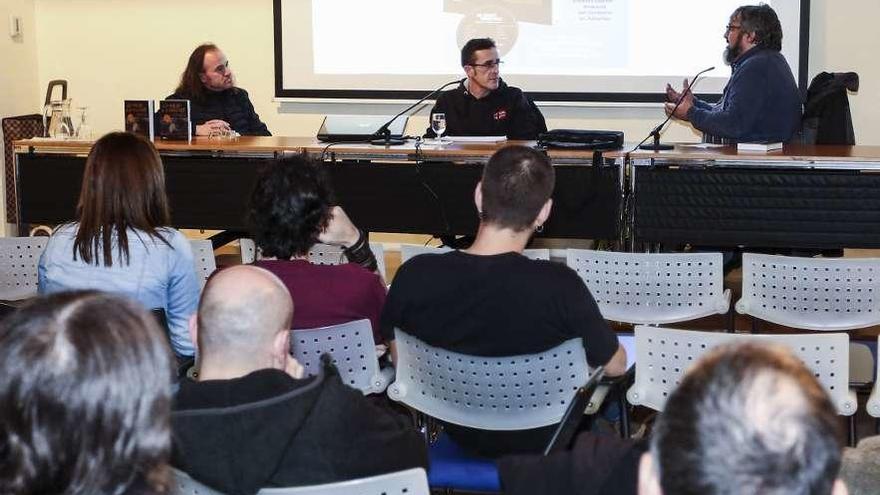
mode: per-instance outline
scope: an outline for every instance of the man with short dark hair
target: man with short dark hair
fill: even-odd
[[[790,67],[781,53],[783,35],[781,25],[775,11],[768,5],[763,4],[756,6],[741,6],[733,12],[725,31],[726,46],[724,60],[732,67],[732,74],[719,103],[711,104],[696,98],[688,91],[677,108],[676,103],[682,95],[668,84],[666,90],[667,102],[665,106],[666,113],[685,121],[704,133],[704,140],[714,142],[786,142],[795,137],[800,128],[802,113],[802,99]],[[685,78],[682,93],[689,87]]]
[[[785,495],[843,495],[847,493],[845,485],[838,478],[842,448],[838,417],[830,400],[820,384],[798,358],[785,348],[769,345],[746,344],[722,346],[700,360],[671,395],[654,428],[650,452],[643,455],[639,475],[639,495],[684,494],[717,495],[740,494]]]
[[[290,355],[290,329],[293,312],[291,297],[282,281],[265,269],[246,265],[228,268],[213,275],[204,289],[197,316],[191,320],[191,330],[195,333],[201,362],[197,381],[183,380],[174,402],[172,417],[173,443],[172,464],[199,480],[225,493],[255,493],[261,488],[320,484],[382,474],[427,465],[425,442],[408,421],[370,402],[360,392],[344,385],[334,367],[327,364],[317,376],[303,378],[302,368]]]
[[[521,146],[508,146],[495,153],[484,168],[482,178],[475,190],[475,202],[481,219],[475,241],[468,250],[416,256],[399,268],[388,295],[380,324],[384,340],[392,342],[396,327],[430,345],[465,354],[484,356],[506,356],[538,353],[554,347],[571,338],[582,338],[590,366],[605,366],[607,376],[625,373],[625,352],[603,318],[587,287],[577,273],[560,263],[527,259],[522,253],[533,232],[541,228],[551,214],[554,171],[547,156],[533,149]],[[475,452],[486,456],[539,451],[546,445],[553,428],[508,432],[481,431],[447,425],[446,430],[455,441]]]
[[[207,43],[199,46],[192,52],[177,88],[167,99],[188,99],[191,104],[191,118],[194,136],[207,136],[234,131],[241,135],[271,136],[265,123],[261,121],[250,100],[247,91],[235,86],[235,78],[226,55],[214,44]]]
[[[505,136],[511,139],[534,140],[539,134],[547,130],[544,118],[537,106],[519,89],[508,85],[501,80],[499,72],[501,61],[494,41],[488,37],[469,40],[461,50],[461,64],[467,77],[458,88],[440,94],[430,114],[443,113],[446,117],[446,136]],[[426,130],[426,136],[436,136],[430,127]]]

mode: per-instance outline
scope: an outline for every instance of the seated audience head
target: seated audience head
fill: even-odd
[[[501,62],[495,42],[490,38],[476,38],[468,41],[461,49],[461,64],[468,79],[468,90],[477,97],[481,97],[491,91],[498,89],[500,82],[500,66]]]
[[[123,265],[129,263],[129,229],[135,229],[166,242],[158,228],[170,225],[170,216],[165,189],[164,172],[160,158],[152,143],[137,134],[114,132],[101,137],[93,146],[87,158],[78,206],[78,228],[74,244],[74,259],[80,257],[84,262],[111,266],[114,261],[114,245]]]
[[[293,314],[293,302],[285,285],[271,272],[254,266],[240,265],[219,271],[209,280],[204,289],[197,314],[191,321],[198,345],[200,360],[199,379],[227,379],[240,377],[261,369],[271,368],[286,370],[290,359],[289,333]]]
[[[312,246],[318,242],[319,235],[327,228],[331,218],[332,194],[326,174],[320,166],[305,156],[298,156],[277,162],[267,167],[257,180],[250,202],[249,217],[255,242],[264,257],[273,257],[284,260],[307,255]]]
[[[187,64],[175,93],[199,101],[204,100],[209,91],[218,92],[233,88],[235,83],[234,76],[228,60],[223,52],[215,45],[211,43],[205,43],[195,48],[189,57]]]
[[[125,494],[164,493],[169,481],[167,465],[171,443],[169,422],[172,370],[171,355],[165,337],[152,316],[138,305],[121,297],[95,292],[82,291],[55,294],[40,298],[0,322],[0,428],[0,493]]]
[[[746,344],[722,346],[699,360],[668,399],[665,407],[654,428],[650,452],[643,455],[639,478],[639,495],[680,494],[720,495],[725,494],[808,495],[846,494],[846,488],[837,478],[840,467],[842,447],[837,414],[824,389],[800,360],[784,348],[771,345]]]
[[[727,43],[724,56],[725,62],[729,64],[733,63],[749,50],[756,47],[771,49],[777,52],[781,51],[783,35],[781,24],[775,11],[768,4],[740,6],[731,14],[725,36]]]
[[[552,194],[555,182],[555,174],[552,166],[546,155],[529,147],[515,145],[505,147],[493,154],[484,168],[481,180],[476,189],[475,199],[482,223],[498,229],[508,229],[518,233],[535,230],[541,227],[549,216],[552,205]]]

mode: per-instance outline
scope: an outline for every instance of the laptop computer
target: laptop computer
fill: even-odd
[[[326,115],[316,137],[320,142],[350,142],[369,141],[380,127],[390,120],[392,116],[374,115]],[[396,118],[389,128],[392,138],[401,138],[405,131],[409,116],[404,115]]]

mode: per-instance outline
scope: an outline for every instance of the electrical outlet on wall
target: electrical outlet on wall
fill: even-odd
[[[10,37],[15,38],[20,38],[22,35],[23,22],[21,16],[11,15],[9,17],[9,33]]]

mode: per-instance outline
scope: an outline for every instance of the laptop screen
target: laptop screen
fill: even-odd
[[[329,115],[325,117],[316,137],[321,138],[336,136],[355,137],[369,138],[384,124],[393,116],[378,115]],[[408,116],[400,116],[388,127],[392,135],[397,136],[403,135],[408,120]]]
[[[624,349],[626,353],[627,359],[626,369],[630,369],[636,362],[636,357],[635,336],[631,333],[618,333],[617,335],[618,341]]]

